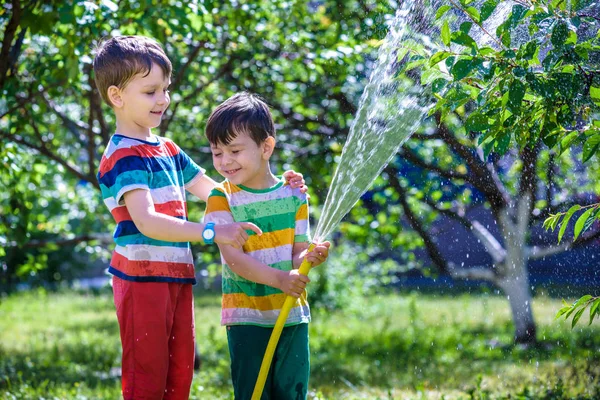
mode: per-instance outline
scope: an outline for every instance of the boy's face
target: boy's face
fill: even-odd
[[[275,141],[273,137],[269,137],[259,145],[246,133],[239,133],[227,146],[221,143],[215,144],[211,144],[211,150],[213,158],[213,164],[216,170],[224,177],[234,184],[247,186],[251,188],[262,188],[265,181],[271,177],[268,165],[268,161],[274,149]]]
[[[123,89],[118,90],[116,98],[111,100],[118,111],[120,118],[121,129],[128,130],[123,134],[147,134],[150,129],[159,126],[165,111],[170,103],[170,98],[168,88],[170,84],[170,77],[165,77],[163,72],[159,65],[153,64],[150,72],[146,77],[141,73],[136,75]],[[109,97],[111,88],[109,90]]]

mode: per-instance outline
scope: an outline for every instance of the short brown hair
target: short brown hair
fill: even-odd
[[[261,98],[256,95],[246,92],[241,92],[231,97],[217,107],[211,114],[208,119],[205,131],[206,136],[211,144],[215,145],[221,143],[227,145],[241,133],[247,133],[258,145],[270,136],[275,138],[275,128],[272,116],[268,106]]]
[[[151,38],[140,36],[117,36],[100,43],[96,50],[96,54],[93,64],[96,85],[103,99],[111,106],[107,91],[110,86],[125,87],[136,74],[143,73],[145,77],[150,73],[153,63],[157,64],[162,70],[166,78],[171,76],[172,65],[160,44]]]

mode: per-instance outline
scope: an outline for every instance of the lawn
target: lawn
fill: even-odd
[[[600,325],[597,321],[588,327],[585,323],[571,331],[567,324],[553,320],[561,301],[545,297],[536,297],[533,305],[540,342],[537,347],[527,348],[511,345],[512,327],[507,303],[503,298],[492,295],[437,296],[412,293],[359,298],[347,310],[332,312],[313,310],[313,322],[310,327],[312,363],[310,399],[600,399]],[[110,292],[91,293],[34,291],[0,299],[0,399],[115,399],[120,397],[119,368],[119,337]],[[217,295],[197,295],[196,300],[197,335],[203,359],[202,369],[194,378],[191,399],[231,399],[225,331],[219,325],[219,299]]]

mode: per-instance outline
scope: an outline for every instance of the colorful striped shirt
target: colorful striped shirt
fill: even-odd
[[[204,221],[219,224],[248,221],[255,224],[264,232],[260,236],[249,230],[249,238],[242,248],[244,252],[261,262],[277,269],[288,271],[293,268],[292,257],[294,243],[309,242],[308,204],[306,196],[297,189],[293,189],[281,181],[271,188],[260,190],[237,186],[226,180],[209,194]],[[223,258],[222,289],[223,291],[221,325],[256,325],[270,327],[274,326],[286,296],[281,290],[245,279],[232,271]],[[296,302],[286,322],[286,326],[310,322],[310,311],[305,292]]]
[[[140,189],[149,190],[156,212],[187,221],[186,193],[184,189],[195,184],[205,171],[195,163],[171,140],[159,136],[154,143],[115,134],[111,138],[101,160],[97,177],[99,182],[104,202],[113,216],[117,224],[113,237],[116,243],[109,269],[110,273],[125,280],[144,282],[171,282],[195,284],[194,263],[189,242],[172,242],[153,239],[142,234],[135,225],[124,203],[123,195],[131,190]]]

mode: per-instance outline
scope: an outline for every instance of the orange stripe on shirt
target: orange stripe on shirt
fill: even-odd
[[[210,200],[211,201],[207,203],[206,213],[222,211],[231,212],[230,209],[229,204],[226,197],[215,196],[211,196]]]
[[[258,296],[250,297],[242,293],[238,293],[234,294],[223,294],[222,299],[222,308],[245,308],[256,309],[262,311],[276,310],[281,309],[287,296],[285,293],[276,294],[265,296]],[[294,305],[294,307],[307,305],[306,292],[298,299]]]
[[[264,232],[261,236],[255,235],[250,236],[243,247],[244,252],[252,252],[258,250],[273,248],[294,243],[295,230],[291,228],[289,229],[284,229],[272,232]]]
[[[308,219],[308,208],[307,204],[302,204],[299,208],[296,214],[296,220]]]

